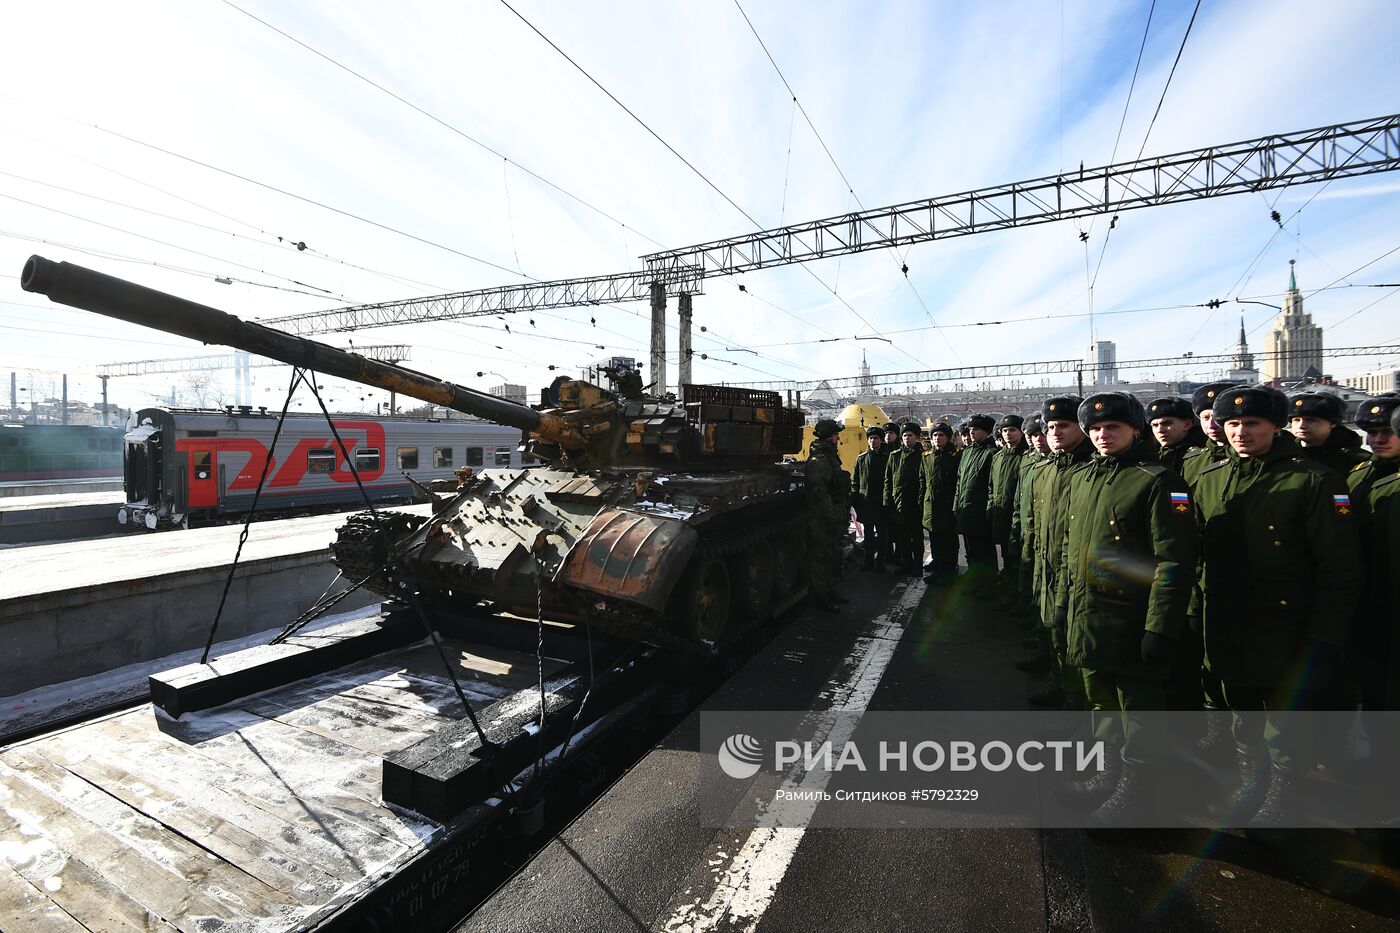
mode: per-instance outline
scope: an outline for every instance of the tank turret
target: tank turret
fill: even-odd
[[[754,623],[800,598],[805,510],[798,474],[779,460],[801,448],[802,414],[782,405],[778,393],[723,386],[683,385],[680,398],[646,396],[639,379],[614,380],[615,392],[578,379],[557,381],[547,405],[531,407],[241,319],[222,311],[78,266],[33,255],[22,269],[21,286],[57,302],[207,343],[225,345],[299,367],[405,395],[529,432],[529,451],[548,466],[521,470],[462,471],[455,489],[439,490],[431,519],[406,513],[352,515],[332,546],[344,576],[397,600],[409,589],[427,603],[458,610],[482,603],[533,618],[539,609],[556,621],[586,623],[616,635],[661,645],[713,651]]]

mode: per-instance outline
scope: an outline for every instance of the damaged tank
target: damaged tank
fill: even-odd
[[[485,608],[526,618],[583,624],[612,637],[712,654],[771,614],[781,611],[803,595],[805,509],[799,468],[780,460],[800,449],[803,421],[800,410],[783,406],[778,393],[723,386],[686,385],[679,398],[647,396],[634,373],[610,373],[611,389],[576,379],[558,379],[538,406],[528,406],[293,335],[73,264],[32,256],[23,268],[22,287],[54,301],[201,341],[233,347],[318,373],[343,378],[521,429],[528,434],[527,452],[542,464],[520,470],[458,471],[456,481],[438,481],[421,491],[433,503],[431,516],[381,510],[354,514],[339,531],[332,548],[343,576],[394,600],[416,596],[425,606],[449,611]]]

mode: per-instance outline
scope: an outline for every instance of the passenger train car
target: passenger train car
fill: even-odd
[[[105,477],[117,477],[121,472],[121,432],[119,428],[84,425],[31,424],[5,423],[0,426],[0,482]]]
[[[363,501],[348,460],[340,454],[323,414],[289,414],[268,464],[278,414],[245,406],[220,410],[145,408],[134,413],[124,439],[123,475],[126,501],[116,516],[123,526],[156,530],[246,518],[266,464],[267,477],[257,504],[257,515],[351,507]],[[387,419],[341,415],[332,419],[367,493],[374,502],[409,501],[414,493],[405,473],[422,483],[451,477],[455,468],[470,466],[473,470],[522,467],[520,430],[462,417],[439,420]]]

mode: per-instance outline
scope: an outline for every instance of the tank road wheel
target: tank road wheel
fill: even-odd
[[[766,544],[761,543],[734,556],[730,561],[728,569],[732,587],[732,605],[735,616],[747,620],[761,619],[767,614],[775,588],[775,563],[773,553]]]
[[[702,555],[693,561],[678,584],[673,598],[672,609],[677,631],[700,646],[717,646],[724,634],[728,622],[730,609],[730,577],[724,562],[711,556]]]

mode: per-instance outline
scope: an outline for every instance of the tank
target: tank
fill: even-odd
[[[438,481],[420,490],[432,504],[432,516],[382,510],[352,514],[331,545],[344,577],[397,601],[414,594],[425,606],[450,611],[491,611],[526,618],[587,625],[594,632],[671,649],[713,654],[803,595],[805,505],[799,466],[782,460],[801,448],[803,420],[800,410],[783,406],[778,393],[726,386],[685,385],[679,398],[646,396],[638,378],[615,373],[610,389],[572,378],[556,380],[538,406],[528,406],[241,319],[224,312],[76,265],[32,256],[23,267],[21,287],[61,303],[200,341],[241,349],[294,366],[388,390],[527,431],[526,450],[541,466],[476,473],[464,467],[452,481]]]

